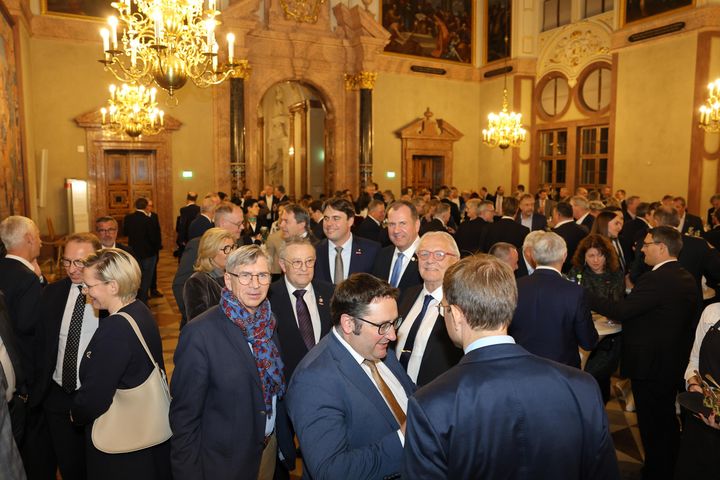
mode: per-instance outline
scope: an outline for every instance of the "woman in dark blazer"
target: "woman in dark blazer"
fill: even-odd
[[[214,306],[218,304],[224,283],[224,274],[227,257],[236,247],[233,235],[229,232],[220,228],[211,228],[203,234],[199,243],[197,260],[194,265],[194,274],[185,282],[183,293],[186,317],[189,321]]]
[[[71,413],[73,421],[77,424],[86,426],[87,447],[86,452],[88,480],[162,480],[171,478],[169,458],[169,440],[156,446],[129,453],[107,454],[96,449],[92,442],[92,428],[95,421],[110,408],[116,389],[129,389],[141,385],[149,376],[154,368],[137,336],[126,319],[116,313],[125,312],[134,318],[155,360],[164,371],[161,339],[156,323],[146,305],[135,298],[140,284],[140,269],[134,258],[122,250],[111,248],[102,250],[86,259],[84,273],[84,293],[97,309],[107,309],[110,315],[102,320],[82,358],[79,375],[81,385],[75,396]]]

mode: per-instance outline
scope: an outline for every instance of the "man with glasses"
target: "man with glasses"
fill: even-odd
[[[268,254],[259,245],[247,245],[232,251],[226,263],[224,280],[225,286],[218,305],[197,316],[182,330],[174,357],[175,368],[171,385],[172,401],[170,409],[170,422],[173,433],[171,441],[171,461],[174,480],[237,478],[269,480],[273,478],[279,443],[284,458],[294,460],[294,446],[291,438],[280,436],[290,428],[280,425],[286,418],[282,403],[286,387],[276,334],[277,322],[267,298],[271,277]]]
[[[399,313],[406,320],[397,332],[397,342],[395,346],[396,356],[412,380],[420,387],[428,383],[456,364],[462,356],[462,351],[454,346],[447,334],[443,317],[438,314],[438,306],[443,298],[442,282],[446,269],[460,260],[460,253],[454,240],[447,232],[427,232],[420,240],[416,253],[423,284],[408,288],[400,298],[399,305]]]
[[[497,258],[480,254],[464,259],[448,268],[443,281],[444,298],[441,308],[450,338],[466,352],[459,364],[418,392],[409,401],[405,450],[402,478],[415,479],[528,478],[551,479],[616,480],[620,478],[607,417],[597,384],[591,376],[581,371],[532,355],[516,343],[506,330],[512,319],[517,297],[514,275],[510,268]]]
[[[77,233],[68,237],[64,246],[61,262],[68,277],[45,287],[39,303],[39,319],[43,335],[39,343],[44,354],[36,390],[43,407],[53,448],[62,477],[69,480],[86,478],[85,451],[85,429],[72,424],[69,414],[74,393],[80,386],[78,370],[85,350],[98,327],[99,314],[87,300],[87,292],[83,290],[84,259],[103,247],[97,237],[91,233]]]
[[[98,237],[103,248],[117,248],[125,251],[134,256],[134,253],[130,247],[119,242],[117,242],[118,228],[117,220],[113,217],[109,216],[98,217],[95,223],[95,230]]]
[[[393,477],[399,473],[403,449],[407,401],[416,388],[393,354],[388,355],[388,345],[396,339],[396,330],[401,323],[396,304],[397,290],[384,281],[365,273],[358,273],[351,276],[337,287],[331,303],[331,309],[334,328],[305,357],[296,369],[290,384],[287,398],[288,410],[298,437],[309,478],[363,479]]]
[[[645,452],[643,479],[672,478],[679,444],[679,423],[676,415],[675,402],[679,387],[682,383],[692,343],[693,328],[699,301],[695,279],[677,260],[683,246],[683,237],[674,226],[659,226],[650,230],[644,240],[642,250],[645,261],[653,270],[640,276],[631,293],[621,302],[611,302],[587,292],[591,309],[623,324],[621,375],[630,379],[637,412],[639,430]]]
[[[334,285],[314,278],[314,271],[316,259],[315,249],[308,238],[298,237],[290,237],[281,244],[279,254],[279,264],[284,274],[282,278],[272,283],[268,294],[274,314],[278,320],[278,334],[285,371],[285,377],[289,381],[297,365],[307,353],[311,349],[329,332],[332,325],[330,314],[330,303],[334,290]]]

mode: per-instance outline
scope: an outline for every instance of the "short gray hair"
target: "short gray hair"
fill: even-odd
[[[438,231],[431,231],[425,233],[420,239],[417,250],[419,250],[424,241],[435,238],[444,240],[449,247],[449,251],[454,254],[460,259],[460,254],[459,249],[455,240],[451,235],[446,232]]]
[[[7,249],[11,250],[19,246],[23,241],[26,234],[30,232],[34,232],[37,228],[36,224],[30,218],[22,216],[15,215],[5,218],[0,224],[0,239]]]
[[[490,247],[488,254],[498,258],[507,262],[510,258],[511,253],[514,249],[517,253],[517,248],[513,244],[506,242],[497,242]]]
[[[523,250],[527,248],[532,248],[535,243],[545,232],[541,230],[535,230],[526,235],[522,246]]]
[[[562,262],[567,253],[567,247],[564,239],[555,233],[551,232],[544,232],[533,242],[532,249],[533,258],[538,266],[546,266]]]
[[[313,247],[312,242],[306,237],[296,236],[292,236],[280,243],[278,254],[280,259],[284,259],[288,247],[295,245],[302,245],[306,246]]]
[[[263,257],[267,260],[268,264],[272,265],[272,258],[268,253],[264,246],[254,245],[244,245],[233,251],[228,257],[225,268],[226,272],[233,272],[238,267],[253,264],[257,262],[258,258]]]
[[[580,208],[587,209],[589,208],[589,204],[588,199],[584,197],[579,195],[575,195],[577,196],[573,196],[570,200],[570,204],[573,206],[576,206]]]

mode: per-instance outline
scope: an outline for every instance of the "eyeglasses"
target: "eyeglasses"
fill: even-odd
[[[229,244],[231,245],[227,245],[219,249],[221,251],[225,254],[227,255],[228,254],[235,250],[237,247],[238,249],[237,245],[233,244]]]
[[[116,228],[109,228],[105,229],[96,229],[97,233],[101,234],[114,233],[118,231],[118,229]]]
[[[451,305],[447,304],[443,304],[441,303],[435,306],[438,310],[438,314],[444,318],[451,314],[451,308],[450,310]]]
[[[374,326],[378,328],[378,335],[386,335],[392,326],[396,332],[400,327],[404,320],[401,316],[391,321],[378,324],[367,320],[360,317],[354,317],[356,319]]]
[[[643,247],[647,247],[654,244],[658,244],[662,242],[652,241],[650,242],[643,242]]]
[[[79,259],[71,260],[64,257],[62,258],[61,259],[61,263],[65,268],[69,268],[71,265],[76,267],[77,268],[84,268],[85,264],[83,260]]]
[[[231,272],[225,272],[228,274],[238,279],[238,282],[242,285],[246,286],[251,284],[253,277],[257,278],[258,285],[267,285],[270,283],[272,276],[269,272],[264,272],[257,274],[252,274],[248,272],[241,272],[238,274]]]
[[[453,253],[441,251],[437,251],[431,252],[426,250],[422,250],[417,252],[417,257],[422,260],[428,260],[431,255],[437,261],[443,261],[446,256],[458,256]]]
[[[313,268],[314,264],[315,264],[316,260],[315,258],[310,258],[303,261],[298,259],[290,261],[291,260],[283,259],[286,264],[290,264],[295,270],[301,270],[303,265],[308,269]]]
[[[96,287],[100,285],[110,283],[106,281],[104,281],[93,285],[85,284],[82,289],[83,293],[88,293],[91,289]]]

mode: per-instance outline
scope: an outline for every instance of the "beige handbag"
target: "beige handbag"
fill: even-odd
[[[169,408],[171,399],[165,374],[155,361],[134,319],[124,312],[117,312],[128,321],[146,352],[154,367],[148,378],[139,386],[129,389],[117,389],[110,407],[105,413],[95,420],[92,429],[92,442],[97,449],[103,452],[112,454],[133,452],[163,443],[172,436],[169,420]]]

